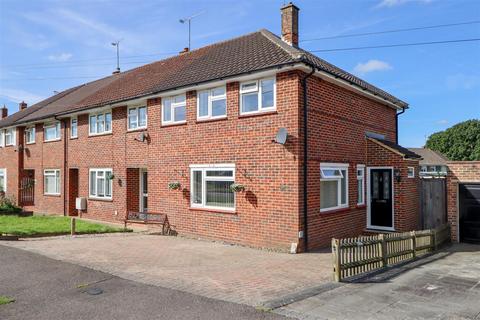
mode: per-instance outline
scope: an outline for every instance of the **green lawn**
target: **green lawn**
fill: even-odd
[[[8,234],[22,236],[48,235],[63,234],[70,234],[70,222],[71,218],[67,217],[45,216],[17,217],[19,216],[4,216],[0,215],[0,234]],[[118,228],[80,220],[76,220],[76,233],[79,234],[105,233],[118,232],[124,232],[124,228]]]
[[[15,302],[15,299],[12,298],[7,296],[0,296],[0,305],[2,305],[10,303]]]

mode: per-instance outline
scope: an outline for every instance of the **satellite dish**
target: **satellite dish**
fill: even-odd
[[[285,144],[288,136],[288,133],[286,128],[280,128],[275,138],[274,142],[281,144]]]

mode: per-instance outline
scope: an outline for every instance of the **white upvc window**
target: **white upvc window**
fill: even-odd
[[[16,132],[15,128],[9,128],[4,130],[4,145],[7,146],[11,146],[15,145],[16,137]]]
[[[222,165],[190,165],[191,173],[191,206],[195,208],[218,209],[222,210],[235,211],[235,194],[230,188],[235,180],[235,164],[224,164]]]
[[[414,178],[415,176],[415,168],[413,167],[408,167],[408,175],[407,173],[408,178]]]
[[[89,135],[100,135],[113,132],[112,131],[112,114],[109,110],[109,112],[98,113],[89,115]]]
[[[240,114],[249,114],[262,112],[273,111],[276,109],[276,82],[275,78],[268,78],[264,79],[245,82],[240,84]]]
[[[35,130],[36,132],[35,126],[30,126],[32,127],[27,127],[25,130],[25,143],[27,144],[31,144],[35,143]]]
[[[60,195],[60,170],[58,169],[47,169],[45,170],[44,171],[44,194],[47,195]]]
[[[106,199],[112,199],[113,176],[113,172],[111,168],[94,168],[89,171],[89,198]]]
[[[6,192],[7,190],[7,169],[5,168],[1,169],[0,170],[0,192]]]
[[[140,107],[134,107],[128,108],[128,130],[132,130],[141,129],[147,128],[147,108],[146,106],[142,106]]]
[[[4,147],[4,141],[5,143],[4,138],[5,136],[4,131],[3,129],[0,129],[0,147]]]
[[[186,98],[185,94],[181,94],[176,96],[163,98],[162,101],[162,124],[166,125],[171,124],[183,123],[186,122]]]
[[[227,113],[226,86],[221,86],[209,90],[205,90],[198,92],[197,101],[197,119],[203,120],[206,119],[210,119],[226,117]]]
[[[365,165],[357,165],[357,205],[364,205],[365,203]]]
[[[71,118],[70,123],[70,137],[73,138],[77,138],[78,136],[78,118],[74,117],[75,118]]]
[[[56,122],[52,123],[46,124],[44,126],[44,140],[45,142],[52,141],[60,140],[61,136],[61,126],[60,122]]]
[[[320,167],[321,178],[320,181],[321,188],[320,189],[320,210],[321,212],[348,207],[348,164],[338,164],[322,163]]]

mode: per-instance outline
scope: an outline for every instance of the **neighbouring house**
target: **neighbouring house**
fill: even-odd
[[[28,210],[74,216],[78,214],[74,204],[77,198],[86,198],[86,209],[81,212],[83,217],[108,221],[123,221],[129,212],[157,212],[165,214],[178,233],[253,246],[286,250],[297,247],[299,251],[328,246],[332,237],[347,237],[369,232],[404,231],[416,229],[419,224],[418,170],[420,156],[397,144],[399,114],[408,108],[407,103],[304,50],[299,47],[298,20],[299,9],[291,3],[281,8],[281,38],[264,29],[229,40],[217,43],[69,89],[29,107],[22,104],[19,111],[1,120],[0,181],[7,193]],[[241,186],[232,191],[232,183]]]
[[[447,167],[447,163],[448,159],[444,155],[439,152],[432,150],[428,148],[407,148],[411,151],[421,156],[422,158],[420,161],[420,170],[419,175],[424,178],[439,177],[446,177],[448,171]]]

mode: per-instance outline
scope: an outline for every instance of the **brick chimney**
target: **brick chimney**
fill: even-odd
[[[23,100],[20,104],[19,102],[19,111],[21,111],[27,108],[27,102],[26,104]]]
[[[282,40],[290,45],[297,47],[299,42],[298,27],[298,16],[299,8],[291,2],[281,8],[281,28]]]
[[[180,52],[178,53],[181,55],[189,52],[189,48],[187,47],[186,47]]]
[[[8,117],[8,108],[4,105],[0,110],[0,120],[5,118]]]

